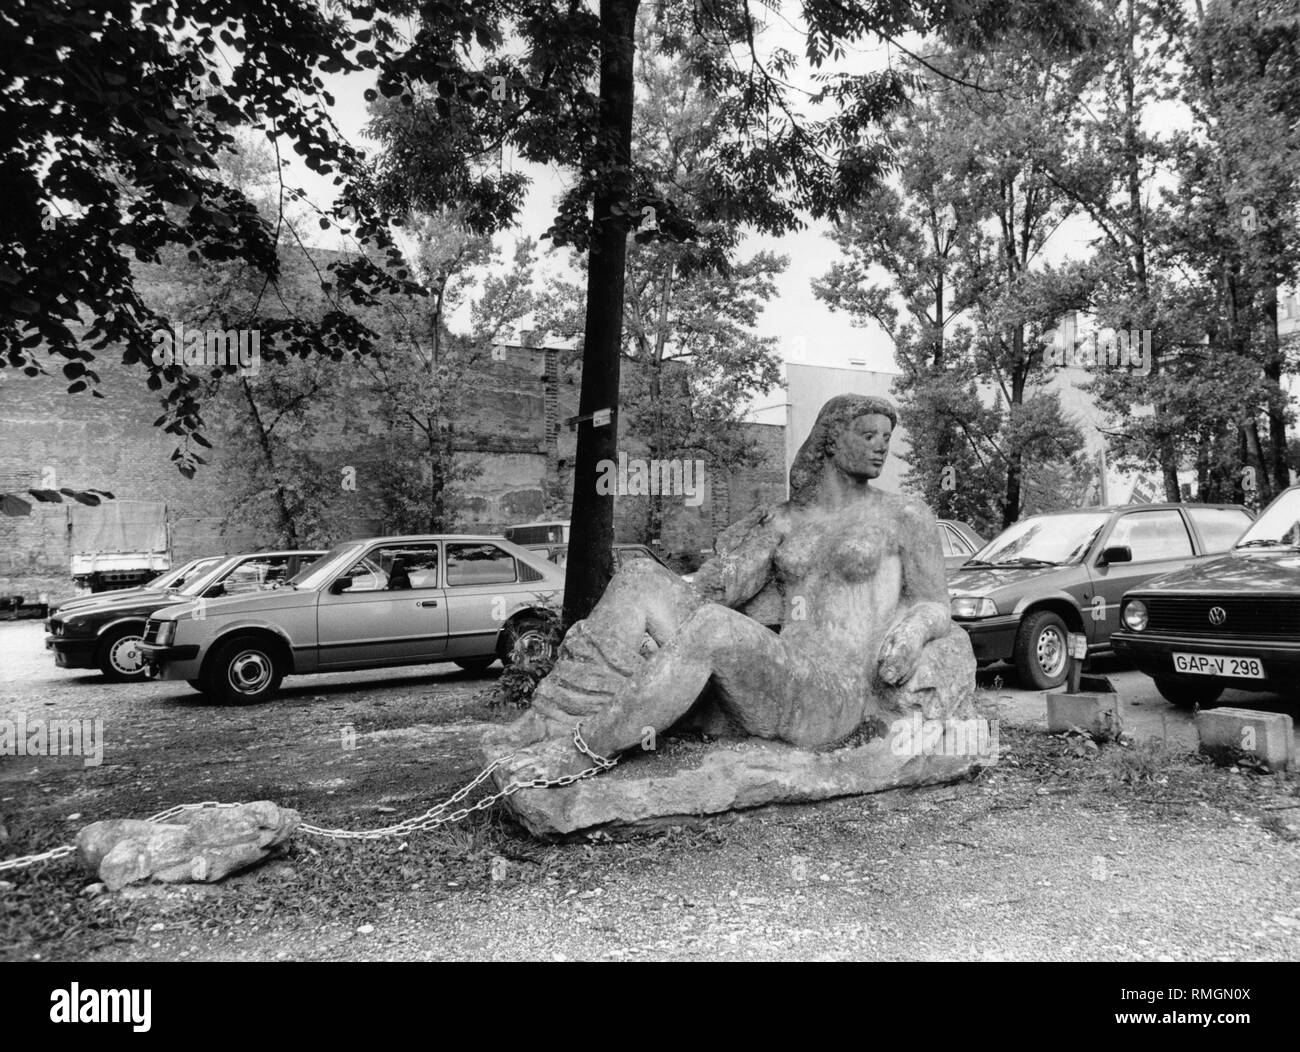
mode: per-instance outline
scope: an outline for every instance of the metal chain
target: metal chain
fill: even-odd
[[[0,873],[27,867],[42,862],[59,860],[73,854],[76,849],[71,845],[63,845],[41,853],[7,860],[0,861]]]
[[[493,761],[469,783],[447,800],[416,817],[382,828],[358,831],[322,828],[305,824],[299,826],[299,831],[309,835],[338,840],[373,840],[404,836],[462,820],[471,813],[483,810],[525,788],[540,788],[563,787],[592,776],[617,765],[618,759],[611,760],[593,753],[581,735],[581,722],[574,730],[574,745],[581,753],[594,761],[594,765],[578,773],[550,779],[539,778],[522,781],[513,781],[500,791],[480,799],[472,805],[444,814],[447,808],[461,801],[475,788],[488,778],[494,770],[514,757],[515,753]]]
[[[550,779],[538,778],[522,781],[513,781],[502,790],[479,800],[472,805],[444,814],[447,808],[463,800],[499,767],[515,757],[516,753],[494,760],[470,782],[442,803],[434,806],[422,814],[385,827],[356,831],[325,828],[303,823],[296,830],[307,835],[337,840],[375,840],[404,836],[462,820],[472,813],[483,810],[525,788],[564,787],[618,765],[618,759],[608,759],[594,753],[582,738],[580,721],[574,729],[573,743],[581,753],[594,761],[594,765],[578,773]],[[0,861],[0,873],[15,870],[47,861],[57,861],[76,853],[74,845],[63,845],[38,854]],[[200,803],[176,805],[149,818],[148,822],[163,822],[184,812],[202,809],[237,807],[241,804],[205,801]]]

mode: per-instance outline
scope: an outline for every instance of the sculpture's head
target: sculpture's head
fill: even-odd
[[[791,501],[807,505],[815,500],[829,465],[851,478],[863,481],[880,477],[888,453],[890,437],[897,422],[897,412],[892,403],[880,397],[851,394],[833,397],[823,406],[811,431],[795,458],[790,473]]]

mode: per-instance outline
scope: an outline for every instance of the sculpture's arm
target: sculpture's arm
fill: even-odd
[[[696,572],[693,582],[696,591],[706,600],[734,608],[740,606],[761,591],[772,577],[772,558],[780,539],[774,511],[760,509],[747,515],[720,534],[715,545],[717,553]]]
[[[899,519],[899,552],[902,565],[901,605],[905,612],[891,629],[881,649],[879,670],[886,682],[897,684],[908,678],[915,669],[922,648],[931,641],[944,637],[953,629],[937,520],[927,507],[908,500],[901,509]]]

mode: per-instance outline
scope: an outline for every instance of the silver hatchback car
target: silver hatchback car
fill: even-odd
[[[389,667],[450,661],[467,670],[482,670],[499,658],[507,664],[552,655],[558,642],[557,615],[562,599],[564,572],[541,556],[496,536],[425,535],[376,538],[350,542],[335,548],[274,592],[197,601],[158,610],[147,622],[140,648],[153,676],[184,681],[217,700],[247,704],[273,696],[284,675]]]

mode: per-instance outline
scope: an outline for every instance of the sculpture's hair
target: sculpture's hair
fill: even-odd
[[[809,435],[798,451],[790,471],[790,499],[792,503],[807,504],[814,500],[823,477],[825,464],[832,454],[833,443],[837,434],[861,416],[876,414],[886,416],[893,426],[897,427],[897,412],[893,404],[885,398],[854,394],[846,394],[830,398],[821,409]]]

